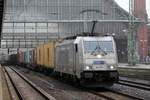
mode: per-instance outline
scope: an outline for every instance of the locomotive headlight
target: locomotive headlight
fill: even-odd
[[[110,69],[114,69],[115,67],[114,66],[110,66]]]
[[[98,56],[97,54],[97,58],[102,58],[102,55],[99,54]]]
[[[91,68],[88,66],[86,66],[85,69],[88,70]]]

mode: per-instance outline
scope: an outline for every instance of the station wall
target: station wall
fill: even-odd
[[[148,57],[148,40],[149,42],[148,37],[148,29],[146,23],[147,25],[147,19],[146,4],[146,0],[134,0],[134,5],[135,3],[134,8],[136,17],[141,18],[145,20],[145,23],[140,26],[138,30],[138,40],[139,44],[138,42],[139,46],[139,51],[140,59],[142,59],[146,57],[147,55]]]

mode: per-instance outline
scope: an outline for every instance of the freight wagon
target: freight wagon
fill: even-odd
[[[29,49],[23,52],[19,52],[19,55],[21,56],[18,56],[20,60],[19,61],[19,62],[21,65],[29,67],[33,69],[39,69],[40,71],[51,72],[53,71],[54,67],[54,48],[57,42],[50,42],[52,43],[48,43],[43,45],[38,46],[35,48]]]
[[[9,63],[8,60],[9,62],[9,55],[3,55],[1,56],[0,57],[0,63],[3,65],[5,65]]]
[[[31,65],[35,64],[35,60],[36,56],[35,57],[36,54],[35,49],[31,49],[29,50],[28,51],[28,64],[32,64]]]
[[[22,58],[23,60],[22,56],[23,58],[22,52],[19,51],[17,55],[17,59],[18,57],[17,61],[18,59],[17,64],[20,65],[22,64]]]

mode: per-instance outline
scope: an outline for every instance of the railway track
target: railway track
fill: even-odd
[[[103,98],[107,100],[117,100],[115,99],[114,98],[101,93],[99,93],[94,91],[90,91],[91,93],[98,96]]]
[[[141,99],[134,96],[133,96],[126,94],[115,91],[111,90],[112,89],[105,88],[106,90],[106,92],[101,92],[93,91],[89,91],[92,93],[103,98],[107,100],[141,100]]]
[[[119,80],[118,84],[124,85],[132,87],[139,89],[150,91],[150,84],[146,84],[132,81],[124,80],[120,79],[122,80]]]
[[[102,100],[104,99],[105,100],[143,100],[137,97],[126,94],[121,93],[117,91],[114,91],[108,88],[107,89],[103,91],[91,90],[85,90],[84,88],[82,92],[85,92],[86,95],[86,91],[88,93],[90,93],[97,96],[98,97],[102,98]],[[15,69],[16,68],[11,68],[11,70],[13,70],[16,74],[16,72],[20,75],[23,76],[19,73],[17,72],[20,72]],[[46,79],[45,81],[44,79],[43,81],[47,83]],[[81,100],[79,99],[73,99],[76,100]],[[68,96],[70,96],[69,94]]]
[[[105,99],[108,100],[117,100],[106,95],[98,93],[94,91],[88,90],[86,90],[81,87],[80,89],[83,90],[82,92],[86,91],[84,92],[89,91],[91,91],[86,93],[90,93],[99,97],[105,100]],[[65,92],[67,91],[60,90],[56,89],[58,90],[54,89],[54,86],[52,86],[53,88],[52,89],[54,90],[63,92],[69,96],[71,95],[69,95],[66,93]],[[43,81],[44,83],[48,83],[48,85],[50,85],[49,82],[45,81],[47,80],[40,79],[40,81]],[[81,99],[76,97],[75,99],[72,100],[79,100]],[[79,88],[78,86],[77,88]],[[74,98],[73,95],[72,96]]]
[[[121,100],[145,100],[141,97],[137,97],[136,95],[134,95],[128,93],[124,93],[117,91],[114,90],[109,88],[105,88],[107,92],[106,93],[91,91],[93,92],[90,92],[94,94],[102,97],[109,100],[120,100],[120,99],[117,98],[124,98],[122,99]],[[141,82],[137,82],[133,81],[129,80],[131,81],[120,79],[118,83],[117,84],[131,87],[146,91],[150,91],[150,84]],[[126,98],[128,99],[123,99]],[[112,94],[114,95],[111,95]]]
[[[5,72],[7,73],[4,73],[8,75],[4,77],[7,77],[8,80],[8,77],[10,81],[15,90],[16,93],[19,99],[20,100],[55,100],[55,98],[54,98],[50,95],[45,92],[44,90],[39,87],[38,87],[33,83],[17,71],[14,69],[10,67],[4,67],[4,72]]]

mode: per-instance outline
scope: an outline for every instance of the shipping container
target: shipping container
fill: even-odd
[[[4,61],[6,61],[6,62],[10,59],[9,56],[10,55],[5,55],[4,57]]]
[[[18,52],[18,64],[22,64],[22,60],[23,60],[22,56],[22,52]]]
[[[37,49],[35,47],[34,54],[34,64],[37,65]]]
[[[35,49],[31,49],[28,51],[29,57],[29,64],[32,64],[36,61],[34,61],[35,57],[34,59],[35,51]]]
[[[3,59],[2,58],[4,57],[0,56],[0,63]]]
[[[37,46],[36,49],[36,58],[37,64],[43,66],[44,61],[43,63],[44,59],[44,45],[39,45],[41,46]]]
[[[2,55],[0,59],[2,60],[0,60],[1,64],[7,64],[9,60],[9,55]]]
[[[24,53],[24,52],[22,52],[22,63],[24,63],[24,58],[25,60]]]
[[[10,57],[9,60],[10,58],[9,63],[9,64],[14,65],[18,64],[17,63],[17,54],[12,54],[8,57]]]
[[[56,43],[57,42],[50,42],[52,43],[48,43],[44,45],[44,66],[48,68],[53,69],[54,67],[54,50]]]
[[[23,56],[22,63],[26,64],[27,62],[27,53],[25,52],[23,52],[22,55]]]

